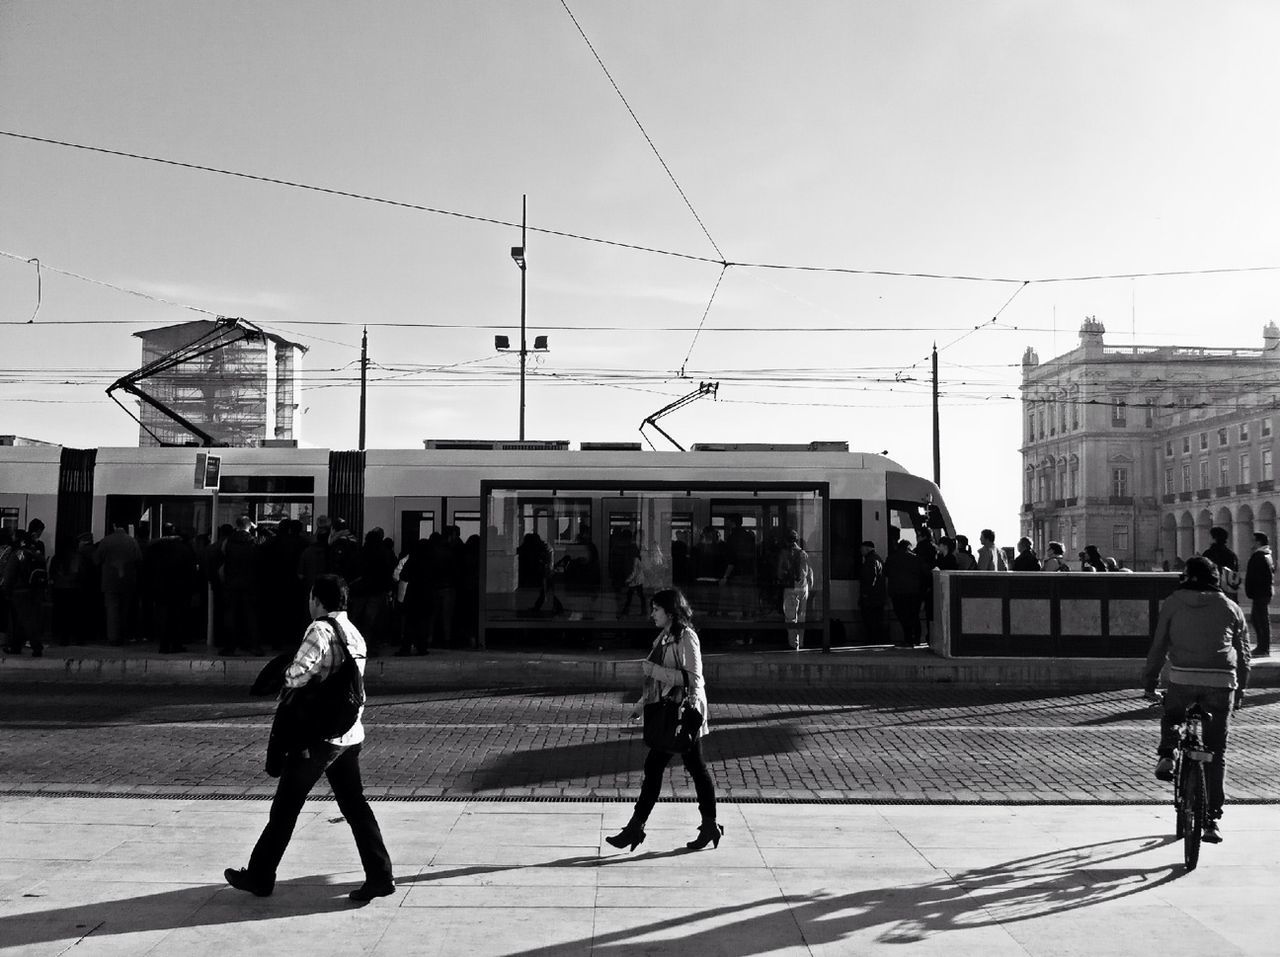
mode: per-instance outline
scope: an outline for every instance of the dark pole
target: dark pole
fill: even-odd
[[[520,333],[520,398],[519,421],[519,438],[522,442],[525,438],[525,374],[527,350],[526,339],[526,260],[522,260],[519,264],[521,276]],[[521,249],[525,249],[526,233],[527,195],[522,195],[522,216]]]
[[[359,450],[365,450],[366,444],[366,409],[367,375],[368,360],[367,355],[367,327],[365,327],[362,335],[361,356],[361,380],[359,410]]]
[[[932,408],[933,420],[932,424],[933,452],[933,482],[940,487],[941,482],[940,473],[940,435],[939,402],[938,355],[935,341],[932,350]]]

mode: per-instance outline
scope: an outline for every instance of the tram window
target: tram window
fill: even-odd
[[[427,539],[435,530],[435,510],[404,510],[401,516],[401,547],[406,550],[418,541]]]
[[[19,528],[19,509],[15,507],[4,507],[0,509],[0,528],[15,529]]]
[[[924,503],[897,501],[887,501],[889,525],[897,528],[906,539],[914,546],[917,534],[928,527],[928,506]]]
[[[476,510],[458,510],[453,513],[453,524],[458,527],[460,538],[464,543],[473,535],[479,535],[481,528],[480,512]]]

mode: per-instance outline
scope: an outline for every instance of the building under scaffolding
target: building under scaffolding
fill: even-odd
[[[217,438],[219,446],[254,447],[270,440],[297,440],[301,360],[306,348],[272,333],[242,338],[206,352],[147,378],[147,392],[162,404]],[[141,339],[144,367],[181,349],[218,328],[216,322],[199,320],[134,333]],[[140,408],[139,446],[180,445],[192,443],[192,434],[151,405],[143,402]]]

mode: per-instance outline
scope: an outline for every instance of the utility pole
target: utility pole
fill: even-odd
[[[522,195],[521,252],[517,263],[520,269],[521,289],[520,318],[520,358],[519,437],[520,441],[525,441],[525,402],[527,346],[526,337],[526,262],[524,254],[526,237],[527,193]]]
[[[940,487],[941,483],[940,470],[940,435],[939,402],[938,353],[935,341],[932,350],[932,413],[933,465],[933,478],[934,484]]]
[[[359,439],[358,448],[362,451],[366,449],[366,404],[368,359],[367,352],[367,326],[363,329],[361,351],[361,368],[359,414]]]

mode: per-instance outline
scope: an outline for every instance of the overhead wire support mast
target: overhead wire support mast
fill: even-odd
[[[656,447],[644,432],[645,426],[651,426],[676,447],[679,451],[686,451],[685,447],[678,442],[668,433],[656,424],[656,420],[665,416],[705,396],[717,397],[719,382],[700,382],[698,389],[681,397],[665,406],[642,420],[639,430],[652,449],[656,451]]]

